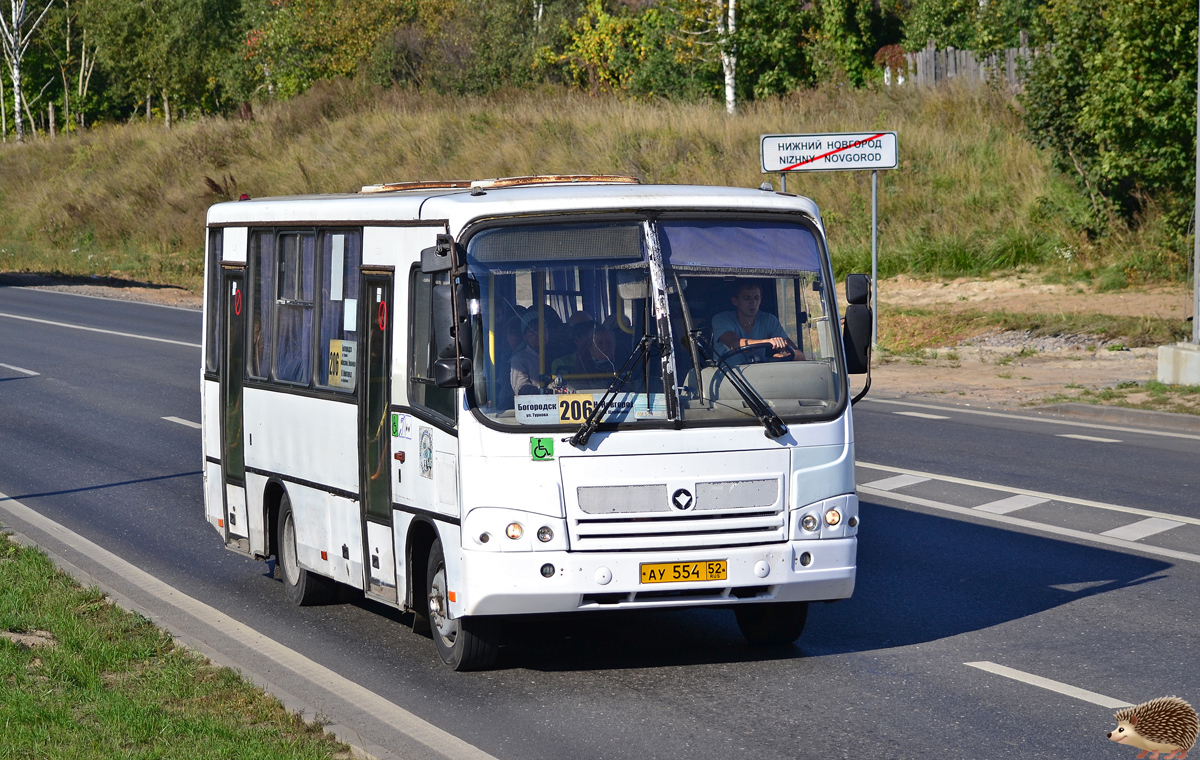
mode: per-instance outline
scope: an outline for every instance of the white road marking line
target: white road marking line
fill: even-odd
[[[972,509],[979,511],[1002,515],[1028,507],[1049,502],[1049,499],[1023,495],[1015,495],[1009,497],[978,506]]]
[[[1108,531],[1104,531],[1101,535],[1133,541],[1139,540],[1183,525],[1184,523],[1173,520],[1154,517],[1146,519]]]
[[[1078,530],[1056,526],[1009,516],[978,512],[973,509],[908,495],[876,490],[868,487],[859,486],[860,498],[863,493],[965,516],[992,521],[1045,533],[1053,534],[1138,552],[1151,554],[1200,564],[1200,555],[1187,552],[1179,551]]]
[[[988,661],[963,663],[964,665],[1009,678],[1024,683],[1045,689],[1110,709],[1118,709],[1132,706],[1132,703],[1126,702],[1094,692],[1004,666]]]
[[[23,373],[29,376],[39,376],[40,373],[9,364],[0,363],[0,367],[1,367],[18,372]]]
[[[1079,434],[1058,434],[1056,437],[1068,438],[1086,441],[1108,443],[1121,443],[1121,440],[1108,438],[1091,436]]]
[[[19,320],[99,333],[183,346],[200,348],[201,344],[173,340],[143,335],[128,333],[47,320],[0,312],[0,317],[4,317]]]
[[[375,693],[270,638],[220,611],[187,595],[96,544],[0,492],[0,507],[18,519],[35,527],[141,589],[148,594],[275,662],[295,677],[326,690],[434,751],[452,760],[496,760],[491,755],[426,721]]]
[[[200,423],[194,422],[174,416],[166,416],[161,419],[196,429],[200,429],[202,427]]]
[[[1076,498],[962,478],[858,461],[856,467],[917,476],[949,483],[954,483],[1015,494],[1020,494],[1038,497],[1063,503],[1075,504],[1148,517],[1159,517],[1191,524],[1200,525],[1200,518],[1196,518]]]
[[[896,415],[936,420],[950,419],[950,417],[942,415],[938,415],[916,412],[895,412]]]
[[[972,409],[867,397],[862,401],[871,403],[903,406],[955,413],[985,416],[1058,425],[1164,437],[1200,440],[1200,435],[1149,429],[1118,426],[1058,419]]]
[[[907,474],[897,476],[880,480],[865,484],[863,486],[882,491],[888,491],[928,481],[931,478]]]

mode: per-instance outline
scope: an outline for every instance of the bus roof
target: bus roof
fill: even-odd
[[[208,211],[209,226],[238,226],[246,224],[310,225],[359,224],[364,225],[427,221],[446,224],[454,234],[475,219],[515,215],[617,211],[635,211],[643,208],[789,212],[806,214],[820,224],[819,210],[814,202],[806,197],[758,189],[693,185],[647,185],[622,182],[560,182],[494,188],[432,187],[380,191],[376,185],[365,193],[271,197],[215,204]]]

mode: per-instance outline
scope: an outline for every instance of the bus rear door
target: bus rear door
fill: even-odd
[[[224,264],[222,270],[223,299],[221,321],[224,331],[221,343],[224,349],[221,365],[220,383],[221,391],[221,423],[224,527],[226,544],[242,551],[249,551],[245,482],[243,404],[243,385],[245,354],[245,316],[248,301],[245,292],[245,270],[243,264],[234,265]]]

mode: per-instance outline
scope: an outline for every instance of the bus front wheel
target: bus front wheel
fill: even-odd
[[[792,644],[799,638],[805,625],[808,609],[808,602],[776,602],[766,603],[745,604],[734,607],[738,625],[743,635],[752,646],[780,646]]]
[[[295,521],[289,498],[286,493],[282,496],[278,516],[276,558],[277,564],[280,569],[286,597],[295,605],[302,606],[325,604],[332,600],[335,590],[334,581],[303,569],[299,565],[297,557]]]
[[[426,577],[426,593],[432,637],[441,660],[457,671],[484,670],[494,664],[498,651],[498,627],[494,618],[484,617],[468,617],[450,618],[444,554],[440,540],[436,540],[430,549]]]

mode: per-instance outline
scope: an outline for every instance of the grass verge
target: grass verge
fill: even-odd
[[[1152,380],[1143,383],[1133,382],[1122,382],[1113,387],[1093,388],[1068,388],[1066,392],[1052,396],[1040,402],[1046,404],[1076,402],[1157,411],[1200,415],[1200,386],[1168,385]]]
[[[916,353],[926,349],[953,346],[966,339],[991,331],[1030,331],[1033,337],[1057,335],[1091,335],[1107,340],[1118,340],[1128,347],[1156,346],[1186,339],[1190,329],[1183,322],[1151,317],[1137,317],[1074,313],[1047,314],[1000,311],[907,308],[881,308],[878,325],[880,346],[886,351],[898,354]]]
[[[97,588],[81,588],[39,551],[19,546],[0,533],[0,726],[0,757],[10,758],[348,758],[349,750],[317,726],[308,724],[230,669],[215,667],[200,655],[175,645],[172,637],[143,618],[113,606]]]

